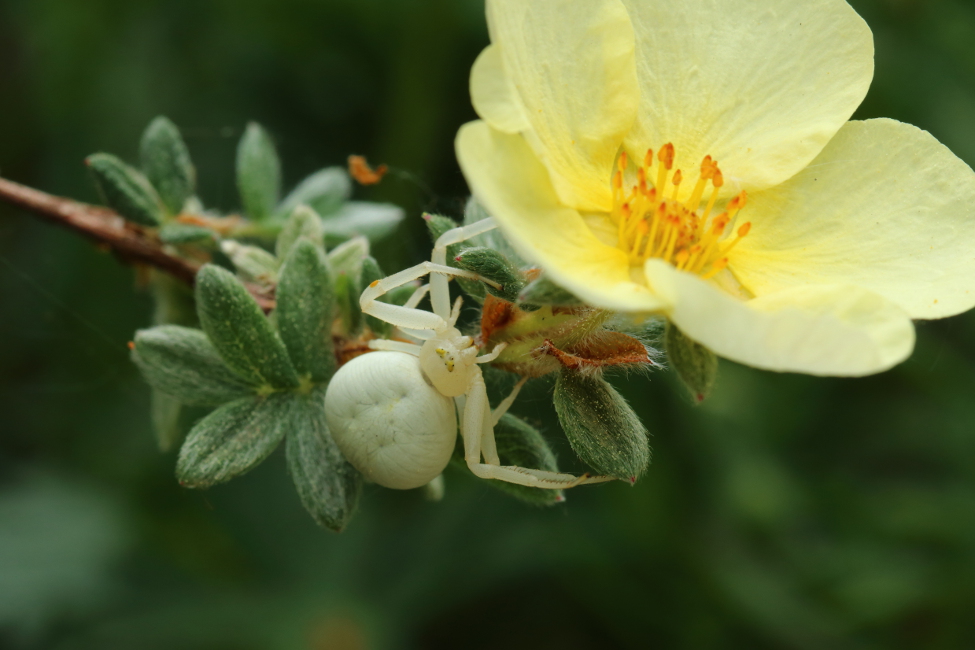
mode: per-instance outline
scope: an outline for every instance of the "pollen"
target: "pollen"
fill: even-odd
[[[706,279],[713,277],[728,266],[728,254],[751,230],[751,222],[737,226],[737,217],[747,204],[747,194],[742,192],[732,198],[717,212],[720,190],[724,185],[724,176],[716,160],[709,155],[702,160],[696,180],[681,169],[674,169],[676,150],[671,142],[658,149],[656,157],[652,149],[647,151],[635,173],[628,173],[632,161],[625,151],[620,154],[612,181],[613,203],[612,219],[616,222],[620,248],[629,255],[631,265],[641,265],[649,258],[662,258],[680,270],[697,274]],[[656,158],[657,170],[652,169]]]

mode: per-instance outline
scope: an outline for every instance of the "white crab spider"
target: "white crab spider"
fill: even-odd
[[[448,275],[483,280],[475,274],[446,266],[446,247],[497,227],[492,218],[451,230],[437,239],[431,260],[373,283],[360,296],[361,311],[394,325],[423,344],[377,339],[368,344],[376,351],[357,357],[342,367],[331,380],[325,399],[326,418],[332,435],[343,454],[369,480],[389,488],[408,489],[422,486],[437,478],[450,460],[457,438],[457,417],[455,408],[461,412],[461,432],[467,465],[476,476],[540,488],[563,489],[582,484],[608,481],[611,477],[578,476],[501,464],[494,439],[494,426],[511,405],[525,381],[520,381],[511,393],[492,413],[479,364],[492,361],[503,351],[503,343],[488,354],[480,356],[472,338],[461,334],[455,327],[463,300],[459,297],[450,307]],[[430,284],[421,286],[402,307],[375,300],[388,291],[417,279],[430,273]],[[415,308],[429,291],[433,312]]]

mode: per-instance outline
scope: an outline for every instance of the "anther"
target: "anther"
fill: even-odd
[[[624,150],[619,157],[619,170],[624,171],[628,168],[628,155]]]
[[[675,147],[671,142],[662,147],[658,154],[658,158],[663,165],[668,170],[672,170],[675,156]]]
[[[727,267],[728,263],[728,258],[721,258],[713,264],[711,270],[701,278],[705,280],[710,279],[716,275],[725,268]]]

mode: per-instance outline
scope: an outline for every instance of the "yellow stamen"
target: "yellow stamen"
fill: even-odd
[[[702,276],[702,279],[707,280],[712,278],[725,268],[727,267],[728,263],[728,258],[721,258],[712,265],[712,269],[707,273]]]

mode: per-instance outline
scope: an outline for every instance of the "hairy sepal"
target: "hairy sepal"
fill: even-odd
[[[526,283],[524,274],[501,253],[486,247],[472,247],[464,250],[454,260],[459,268],[473,272],[502,286],[498,289],[489,284],[483,285],[487,291],[496,297],[509,302],[516,302]]]
[[[564,370],[557,377],[554,393],[555,408],[570,445],[581,460],[589,465],[598,473],[633,482],[646,470],[650,460],[648,434],[642,423],[622,396],[601,377]]]
[[[668,322],[666,326],[665,337],[665,346],[668,363],[696,403],[701,403],[709,396],[715,382],[719,363],[718,358],[712,351],[688,337],[672,323]]]

